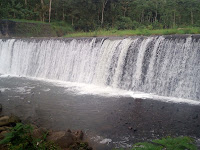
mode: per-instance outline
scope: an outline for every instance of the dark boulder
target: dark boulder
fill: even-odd
[[[2,116],[4,117],[0,117],[0,127],[5,126],[9,126],[10,125],[15,126],[17,122],[18,123],[22,121],[17,117],[15,116]]]

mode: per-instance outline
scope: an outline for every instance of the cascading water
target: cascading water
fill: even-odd
[[[97,38],[67,39],[0,39],[0,73],[5,74],[20,75],[20,76],[44,78],[74,82],[78,82],[103,86],[109,86],[117,88],[134,91],[139,91],[149,93],[154,93],[158,95],[178,97],[196,100],[199,100],[200,96],[200,38],[197,36],[155,36],[151,37],[133,37],[121,39]]]

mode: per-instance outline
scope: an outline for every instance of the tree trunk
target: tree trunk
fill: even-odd
[[[112,17],[112,28],[114,28],[114,23],[115,25],[114,21],[115,23],[114,19],[115,20],[113,16]]]
[[[41,9],[42,7],[41,11],[42,9],[41,14],[42,20],[44,23],[45,18],[44,20],[44,11],[43,13],[44,6],[44,2],[45,1],[41,0]]]
[[[27,6],[27,0],[25,0],[25,6]]]
[[[155,20],[156,22],[157,20],[158,13],[156,9],[156,13]]]
[[[49,24],[51,21],[51,6],[52,0],[50,0],[49,3]]]
[[[126,17],[126,13],[127,9],[125,6],[124,11],[124,17]]]
[[[62,18],[63,22],[65,19],[65,10],[63,6],[63,11]]]
[[[72,26],[74,26],[74,18],[72,16]]]
[[[175,28],[176,22],[176,12],[174,10],[174,14],[173,23],[173,28]]]
[[[103,0],[102,7],[102,13],[101,22],[101,26],[103,26],[104,20],[104,10],[106,5],[108,1],[109,0]]]
[[[193,11],[191,9],[191,23],[193,26],[194,22],[194,20],[193,17],[194,19],[193,15]]]
[[[100,22],[100,12],[101,12],[99,8],[98,10],[98,22]]]
[[[158,11],[157,12],[158,7],[157,0],[156,2],[156,10],[155,21],[157,21]]]
[[[42,21],[45,22],[45,17],[44,12],[42,16]]]
[[[144,10],[142,10],[141,18],[141,22],[144,22]]]

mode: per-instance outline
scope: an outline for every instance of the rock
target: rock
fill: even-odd
[[[20,119],[18,117],[14,116],[4,116],[0,118],[0,127],[9,125],[13,125],[14,123],[14,125],[19,122],[20,122]]]
[[[48,133],[47,129],[43,128],[35,128],[32,133],[32,136],[35,138],[39,139],[43,138],[44,135]]]
[[[60,132],[53,132],[49,133],[49,136],[47,136],[47,141],[51,141],[58,145],[63,149],[68,148],[75,143],[76,143],[76,138],[72,133],[63,131],[58,131]]]
[[[134,128],[130,127],[129,126],[129,130],[132,130]]]
[[[68,129],[67,132],[72,133],[70,129]]]
[[[4,116],[0,118],[0,128],[2,126],[9,125],[10,121],[9,123],[9,116]]]
[[[10,130],[11,128],[12,127],[2,126],[4,127],[0,127],[0,132]]]
[[[4,131],[0,132],[0,140],[3,139],[8,132],[9,131]]]
[[[80,130],[79,130],[74,133],[74,134],[78,141],[79,140],[83,140],[83,132]]]
[[[2,104],[0,104],[0,112],[2,112],[2,111],[3,107],[2,109]]]

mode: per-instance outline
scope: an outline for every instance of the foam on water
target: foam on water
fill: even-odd
[[[63,87],[67,93],[70,92],[72,93],[70,94],[81,95],[95,95],[105,97],[130,97],[139,99],[154,100],[165,102],[174,103],[185,103],[193,105],[200,105],[200,101],[198,101],[187,99],[172,97],[160,96],[152,93],[136,92],[124,90],[117,88],[112,88],[108,86],[103,86],[105,87],[89,84],[80,83],[72,82],[67,82],[56,80],[45,79],[41,78],[25,77],[27,79],[36,81],[45,82],[51,84],[52,84],[55,86]],[[27,94],[30,94],[32,89],[36,88],[35,87],[27,85],[22,87],[17,87],[11,90],[13,90],[16,92]],[[8,77],[10,78],[15,77],[13,78],[18,78],[18,76],[6,75],[2,76],[0,76],[0,78],[4,78]],[[52,91],[48,88],[46,89],[45,89],[42,91],[48,92]],[[4,88],[0,88],[0,89],[5,90],[10,90],[12,89]]]

